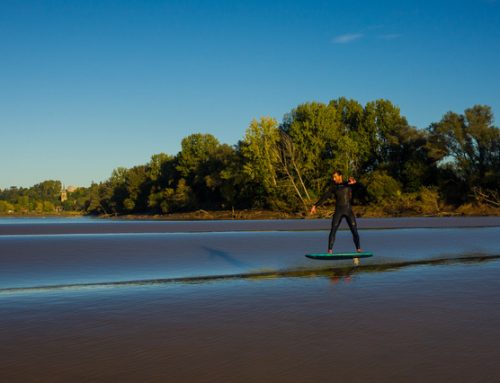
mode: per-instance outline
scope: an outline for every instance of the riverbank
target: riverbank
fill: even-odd
[[[265,210],[224,210],[214,211],[200,210],[189,212],[183,212],[160,215],[149,214],[135,214],[115,216],[109,215],[103,215],[99,218],[140,219],[157,220],[255,220],[296,219],[323,219],[332,217],[334,209],[332,205],[328,207],[321,207],[317,209],[317,214],[311,215],[308,211],[294,212],[284,212]],[[485,205],[477,205],[468,204],[455,208],[449,206],[444,209],[432,211],[424,211],[417,209],[405,209],[399,208],[390,210],[386,207],[370,206],[355,206],[354,210],[358,218],[377,218],[430,217],[471,217],[500,216],[500,209]]]
[[[288,219],[301,219],[330,218],[333,213],[333,206],[319,207],[316,215],[310,215],[308,211],[294,212],[288,212],[250,209],[238,210],[201,210],[163,214],[150,214],[104,215],[94,217],[104,219],[149,220],[193,221],[200,220],[265,220]],[[354,210],[358,218],[391,218],[414,217],[469,217],[492,216],[500,216],[500,209],[487,205],[464,204],[458,207],[449,206],[438,209],[424,211],[417,206],[404,208],[400,206],[391,208],[379,206],[355,206]],[[52,214],[32,213],[22,213],[0,214],[0,218],[38,218],[81,217],[86,215],[81,212],[61,212]]]

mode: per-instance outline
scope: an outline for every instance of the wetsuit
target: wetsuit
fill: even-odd
[[[325,193],[321,197],[315,205],[317,206],[323,203],[328,198],[334,195],[336,201],[334,214],[332,218],[332,225],[328,242],[328,250],[332,250],[337,230],[344,216],[353,235],[353,239],[356,249],[360,249],[360,241],[355,217],[351,207],[352,188],[358,186],[358,183],[349,185],[347,181],[339,184],[333,183]]]

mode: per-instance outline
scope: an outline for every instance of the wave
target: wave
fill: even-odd
[[[343,277],[361,273],[384,272],[396,271],[405,268],[419,266],[431,266],[479,263],[489,262],[500,259],[500,254],[494,255],[484,255],[480,254],[453,258],[443,258],[385,263],[353,266],[302,268],[259,271],[230,274],[151,279],[139,280],[130,280],[106,282],[84,283],[51,285],[8,288],[0,288],[0,296],[23,293],[37,293],[87,289],[100,289],[126,287],[135,287],[176,284],[190,284],[209,283],[221,281],[270,279],[283,278],[305,278],[328,277]]]

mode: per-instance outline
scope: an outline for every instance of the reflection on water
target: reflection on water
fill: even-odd
[[[422,265],[376,272],[350,271],[319,274],[310,278],[233,279],[197,284],[185,283],[133,286],[120,289],[72,290],[32,294],[0,296],[0,374],[2,381],[15,382],[35,381],[50,382],[85,381],[212,382],[229,381],[233,382],[278,381],[294,382],[327,381],[451,381],[456,382],[497,381],[500,376],[498,343],[500,339],[500,308],[495,302],[500,301],[500,260],[484,262]]]
[[[305,257],[305,253],[325,251],[328,231],[305,231],[295,232],[278,232],[177,233],[137,234],[34,235],[0,236],[0,289],[74,284],[109,283],[138,280],[205,277],[240,274],[253,274],[265,271],[277,271],[303,268],[307,269],[325,267],[333,262],[312,260]],[[360,233],[363,247],[373,252],[376,256],[361,260],[361,265],[375,265],[446,258],[450,259],[473,255],[495,256],[500,254],[500,227],[481,228],[373,230],[364,230]],[[338,232],[337,251],[352,250],[352,240],[349,232]],[[351,266],[353,261],[334,261],[335,266]]]
[[[139,280],[112,282],[70,284],[13,288],[4,288],[0,289],[0,296],[16,294],[45,293],[64,290],[102,289],[125,287],[178,284],[190,284],[209,283],[221,281],[244,279],[251,280],[257,280],[279,278],[307,278],[328,277],[334,284],[342,280],[349,282],[354,274],[377,272],[387,272],[396,271],[403,268],[418,266],[453,265],[459,263],[481,263],[494,261],[500,259],[500,255],[485,256],[477,255],[471,255],[469,256],[450,259],[445,258],[439,259],[389,263],[366,265],[344,266],[342,267],[336,266],[316,268],[307,268],[293,269],[224,275],[202,276],[146,280]]]

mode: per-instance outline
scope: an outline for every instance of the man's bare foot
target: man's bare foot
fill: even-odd
[[[328,249],[327,253],[330,254],[334,253],[333,252],[333,250],[332,249]]]
[[[360,253],[364,251],[360,248],[359,248],[355,250],[357,251],[355,252]]]

